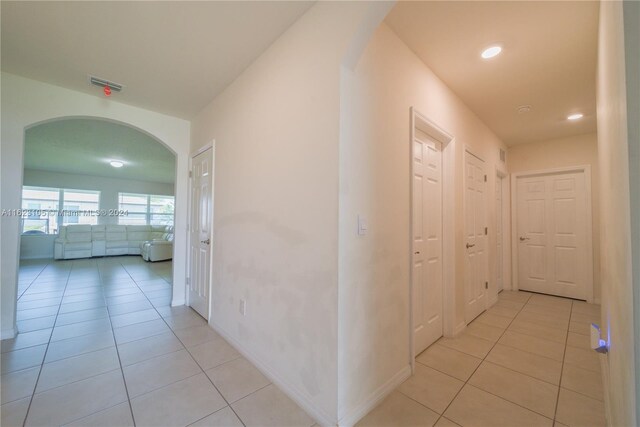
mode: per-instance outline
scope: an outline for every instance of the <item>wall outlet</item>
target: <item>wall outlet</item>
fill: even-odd
[[[239,311],[244,317],[246,314],[246,301],[242,299],[241,298],[239,305]]]

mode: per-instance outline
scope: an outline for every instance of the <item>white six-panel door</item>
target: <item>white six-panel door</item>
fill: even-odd
[[[588,252],[587,241],[590,225],[587,220],[588,212],[586,193],[586,181],[584,172],[571,172],[528,177],[517,178],[517,209],[518,285],[519,289],[574,298],[583,300],[587,298],[586,289],[592,267],[591,257]]]
[[[414,327],[414,354],[417,355],[443,335],[443,305],[442,218],[442,145],[422,132],[417,131],[413,144],[413,183],[412,218],[413,242],[412,302],[412,320]]]
[[[486,309],[487,291],[486,287],[488,275],[487,238],[487,228],[486,214],[487,208],[486,197],[485,166],[483,161],[465,150],[464,212],[465,222],[465,267],[464,271],[465,293],[465,319],[468,324]]]
[[[503,290],[504,286],[504,247],[503,240],[504,236],[503,231],[504,226],[503,217],[503,182],[504,178],[496,175],[496,282],[497,280],[496,286],[498,291]]]
[[[210,276],[212,207],[212,176],[213,168],[211,151],[212,147],[192,158],[192,174],[190,202],[190,219],[189,223],[190,233],[190,272],[189,281],[188,304],[208,321],[209,317],[209,292]]]

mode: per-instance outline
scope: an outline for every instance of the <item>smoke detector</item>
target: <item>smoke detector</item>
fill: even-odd
[[[123,88],[123,85],[93,76],[89,76],[89,82],[93,85],[105,89],[105,95],[108,91],[109,93],[113,92],[121,92]]]

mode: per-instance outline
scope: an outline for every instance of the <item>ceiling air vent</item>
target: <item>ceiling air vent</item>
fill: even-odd
[[[505,150],[501,149],[500,148],[499,153],[500,161],[504,163],[506,160],[506,154]]]
[[[97,86],[103,88],[107,87],[111,89],[112,91],[119,92],[122,90],[123,86],[120,84],[109,81],[104,79],[98,78],[94,76],[89,76],[90,83],[95,86]]]

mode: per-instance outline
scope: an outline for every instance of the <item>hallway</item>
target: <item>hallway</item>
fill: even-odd
[[[375,409],[360,422],[358,426],[492,426],[605,426],[603,392],[598,355],[589,348],[589,323],[599,323],[599,306],[568,299],[524,292],[502,291],[497,303],[471,323],[459,337],[441,339],[417,357],[415,373]]]
[[[70,261],[24,261],[20,269],[20,278],[17,323],[21,332],[15,339],[2,341],[2,427],[31,426],[79,425],[84,426],[221,426],[282,425],[312,426],[313,420],[210,328],[203,319],[188,307],[171,308],[171,262],[146,263],[139,257],[124,256]]]

